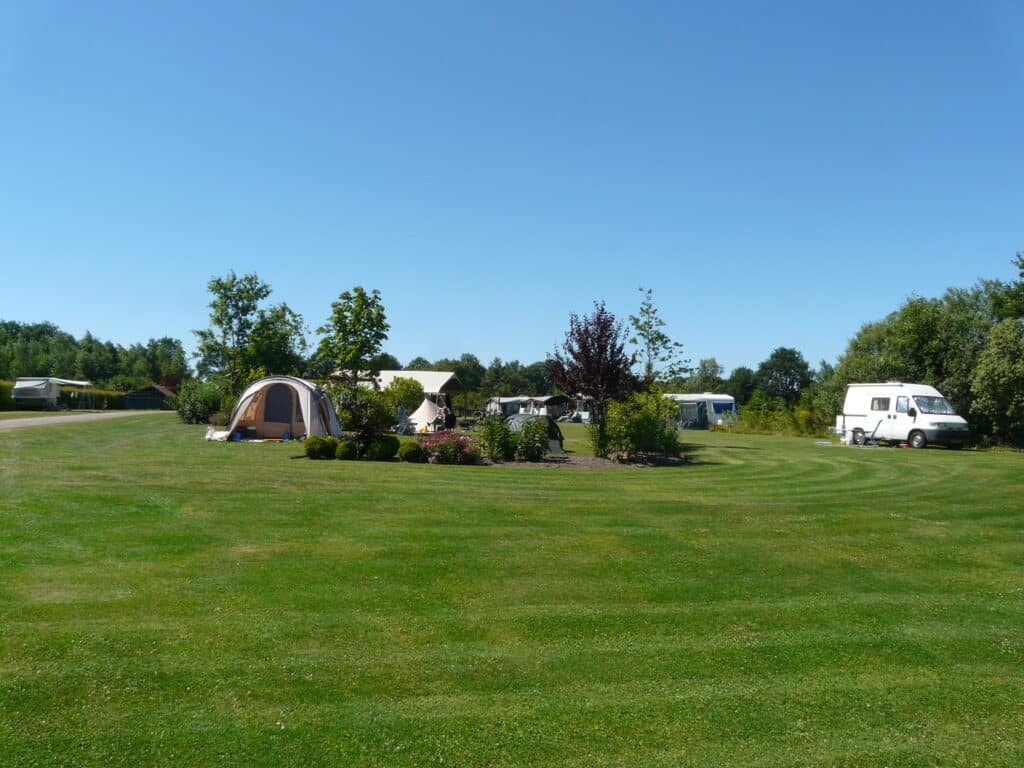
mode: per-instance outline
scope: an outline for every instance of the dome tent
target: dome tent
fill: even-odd
[[[320,386],[300,378],[288,376],[269,376],[254,382],[243,393],[233,411],[226,430],[212,433],[208,439],[226,441],[237,430],[249,438],[260,439],[289,437],[298,438],[311,435],[341,437],[341,426],[330,398]]]

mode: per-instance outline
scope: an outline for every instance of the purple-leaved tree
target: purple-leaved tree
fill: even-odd
[[[570,315],[570,326],[564,342],[547,360],[549,379],[570,396],[580,396],[590,401],[591,425],[591,438],[596,455],[606,455],[608,446],[606,423],[607,408],[610,401],[623,398],[638,390],[639,383],[631,370],[636,361],[636,355],[625,352],[626,339],[622,325],[605,307],[604,302],[595,302],[593,314],[581,318],[575,314]]]

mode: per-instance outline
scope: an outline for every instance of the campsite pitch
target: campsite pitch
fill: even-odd
[[[514,468],[299,461],[299,445],[206,444],[202,428],[140,417],[7,432],[0,444],[0,760],[4,765],[467,766],[1018,766],[1024,763],[1024,456],[1008,453],[846,449],[806,440],[703,433],[687,435],[696,466],[618,471],[518,471]]]

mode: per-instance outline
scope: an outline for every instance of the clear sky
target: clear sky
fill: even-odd
[[[885,316],[911,294],[933,296],[983,277],[1015,277],[1011,259],[1024,245],[1024,7],[1020,3],[868,2],[847,3],[397,2],[0,2],[0,319],[53,322],[78,336],[85,331],[125,344],[170,334],[193,346],[191,330],[207,325],[206,283],[210,276],[255,271],[315,329],[341,291],[358,284],[381,289],[392,328],[387,350],[402,359],[460,354],[537,361],[563,338],[569,312],[587,312],[598,298],[623,319],[638,308],[640,285],[652,287],[668,331],[694,360],[714,355],[726,368],[759,363],[775,346],[795,346],[813,363],[836,358],[862,323]]]

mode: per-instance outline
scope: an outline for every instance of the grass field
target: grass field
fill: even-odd
[[[296,445],[213,444],[169,418],[131,417],[114,421],[8,432],[0,442],[0,760],[4,766],[49,765],[714,766],[1021,766],[1024,762],[1024,458],[1021,454],[826,447],[809,440],[698,433],[687,450],[701,463],[671,468],[592,471],[561,468],[457,467],[294,460]]]

